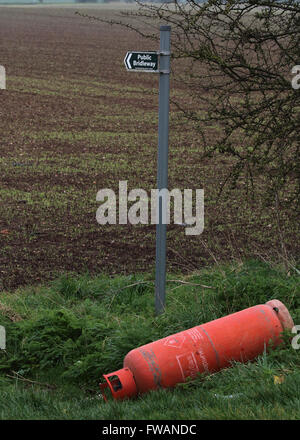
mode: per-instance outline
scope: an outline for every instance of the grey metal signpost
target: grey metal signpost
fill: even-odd
[[[169,127],[169,97],[170,87],[169,83],[170,73],[170,40],[171,26],[160,26],[160,52],[127,52],[124,61],[127,70],[132,71],[139,71],[159,73],[159,114],[158,137],[158,159],[157,182],[157,189],[160,191],[167,188],[168,184],[168,149]],[[157,198],[158,208],[157,216],[158,220],[156,228],[156,268],[155,291],[155,309],[157,316],[165,311],[165,294],[166,272],[166,240],[167,224],[162,220],[166,220],[166,213],[167,207],[165,202],[164,204],[161,196]]]
[[[170,36],[171,26],[160,26],[160,51],[159,96],[159,115],[158,138],[158,159],[157,182],[157,188],[159,191],[168,187],[168,148],[169,126],[169,98],[170,60]],[[167,225],[162,220],[167,218],[162,211],[167,209],[166,205],[163,201],[162,197],[158,197],[158,223],[156,226],[156,269],[155,292],[155,308],[156,314],[160,314],[164,312],[165,306],[166,261],[166,233]]]

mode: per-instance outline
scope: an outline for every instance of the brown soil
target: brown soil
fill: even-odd
[[[93,21],[75,15],[76,8],[4,8],[0,9],[0,64],[7,68],[7,90],[0,90],[0,179],[3,198],[0,204],[0,289],[12,289],[24,284],[44,282],[66,271],[115,274],[155,270],[155,226],[99,226],[95,220],[97,191],[102,188],[117,188],[119,180],[128,180],[129,189],[138,188],[150,189],[156,186],[157,93],[158,79],[156,75],[127,73],[122,60],[128,50],[155,50],[152,43],[125,29]],[[230,202],[219,202],[215,197],[229,162],[224,158],[212,163],[199,161],[201,146],[193,131],[175,122],[170,124],[169,188],[205,188],[205,231],[201,236],[189,237],[184,234],[184,228],[172,225],[168,228],[168,270],[189,271],[198,269],[204,265],[226,260],[260,256],[277,258],[282,251],[275,214],[270,210],[265,216],[256,202],[246,201],[240,190],[234,191]],[[289,256],[295,256],[298,250],[295,241],[295,233],[288,214],[283,217],[285,245]],[[107,139],[71,137],[73,132],[87,134],[89,130],[99,133],[111,133]],[[116,14],[105,7],[88,13],[107,17]],[[59,88],[68,83],[79,88],[74,94]],[[128,157],[129,167],[121,167],[123,157]],[[112,169],[105,167],[106,160],[115,165]],[[141,156],[141,142],[148,144]],[[171,90],[183,92],[179,84]],[[84,169],[85,158],[91,165]],[[54,132],[66,134],[59,138]],[[88,89],[89,80],[94,90]],[[50,139],[45,133],[54,133]]]

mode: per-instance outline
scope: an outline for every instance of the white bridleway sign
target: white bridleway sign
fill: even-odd
[[[159,56],[158,52],[145,52],[131,51],[126,54],[124,61],[127,71],[151,72],[158,73],[159,71]]]

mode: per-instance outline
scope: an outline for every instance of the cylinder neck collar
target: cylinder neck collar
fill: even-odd
[[[129,368],[123,368],[121,369],[103,376],[106,381],[100,385],[100,389],[102,394],[105,401],[107,401],[107,397],[105,393],[106,388],[109,388],[114,399],[119,400],[132,397],[138,394],[136,385],[133,374]]]

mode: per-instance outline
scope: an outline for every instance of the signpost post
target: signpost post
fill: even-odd
[[[170,88],[169,84],[170,68],[170,38],[171,26],[160,26],[160,52],[127,52],[124,61],[127,70],[131,71],[159,73],[159,113],[158,136],[158,158],[157,181],[157,187],[158,191],[167,189],[168,183],[168,149],[169,127],[169,92]],[[166,259],[166,234],[167,230],[166,219],[166,213],[167,207],[162,195],[157,198],[157,217],[158,221],[156,227],[156,268],[155,291],[155,310],[157,315],[163,313],[165,308]]]
[[[168,187],[168,148],[169,126],[169,88],[170,66],[170,26],[160,26],[160,61],[159,84],[159,115],[158,138],[158,159],[157,182],[157,188],[159,191]],[[157,201],[158,205],[158,223],[156,226],[156,268],[155,291],[155,310],[157,315],[163,313],[165,308],[165,294],[166,272],[166,232],[167,224],[162,222],[166,217],[165,212],[167,208],[166,203],[163,203],[162,197],[158,197]]]

